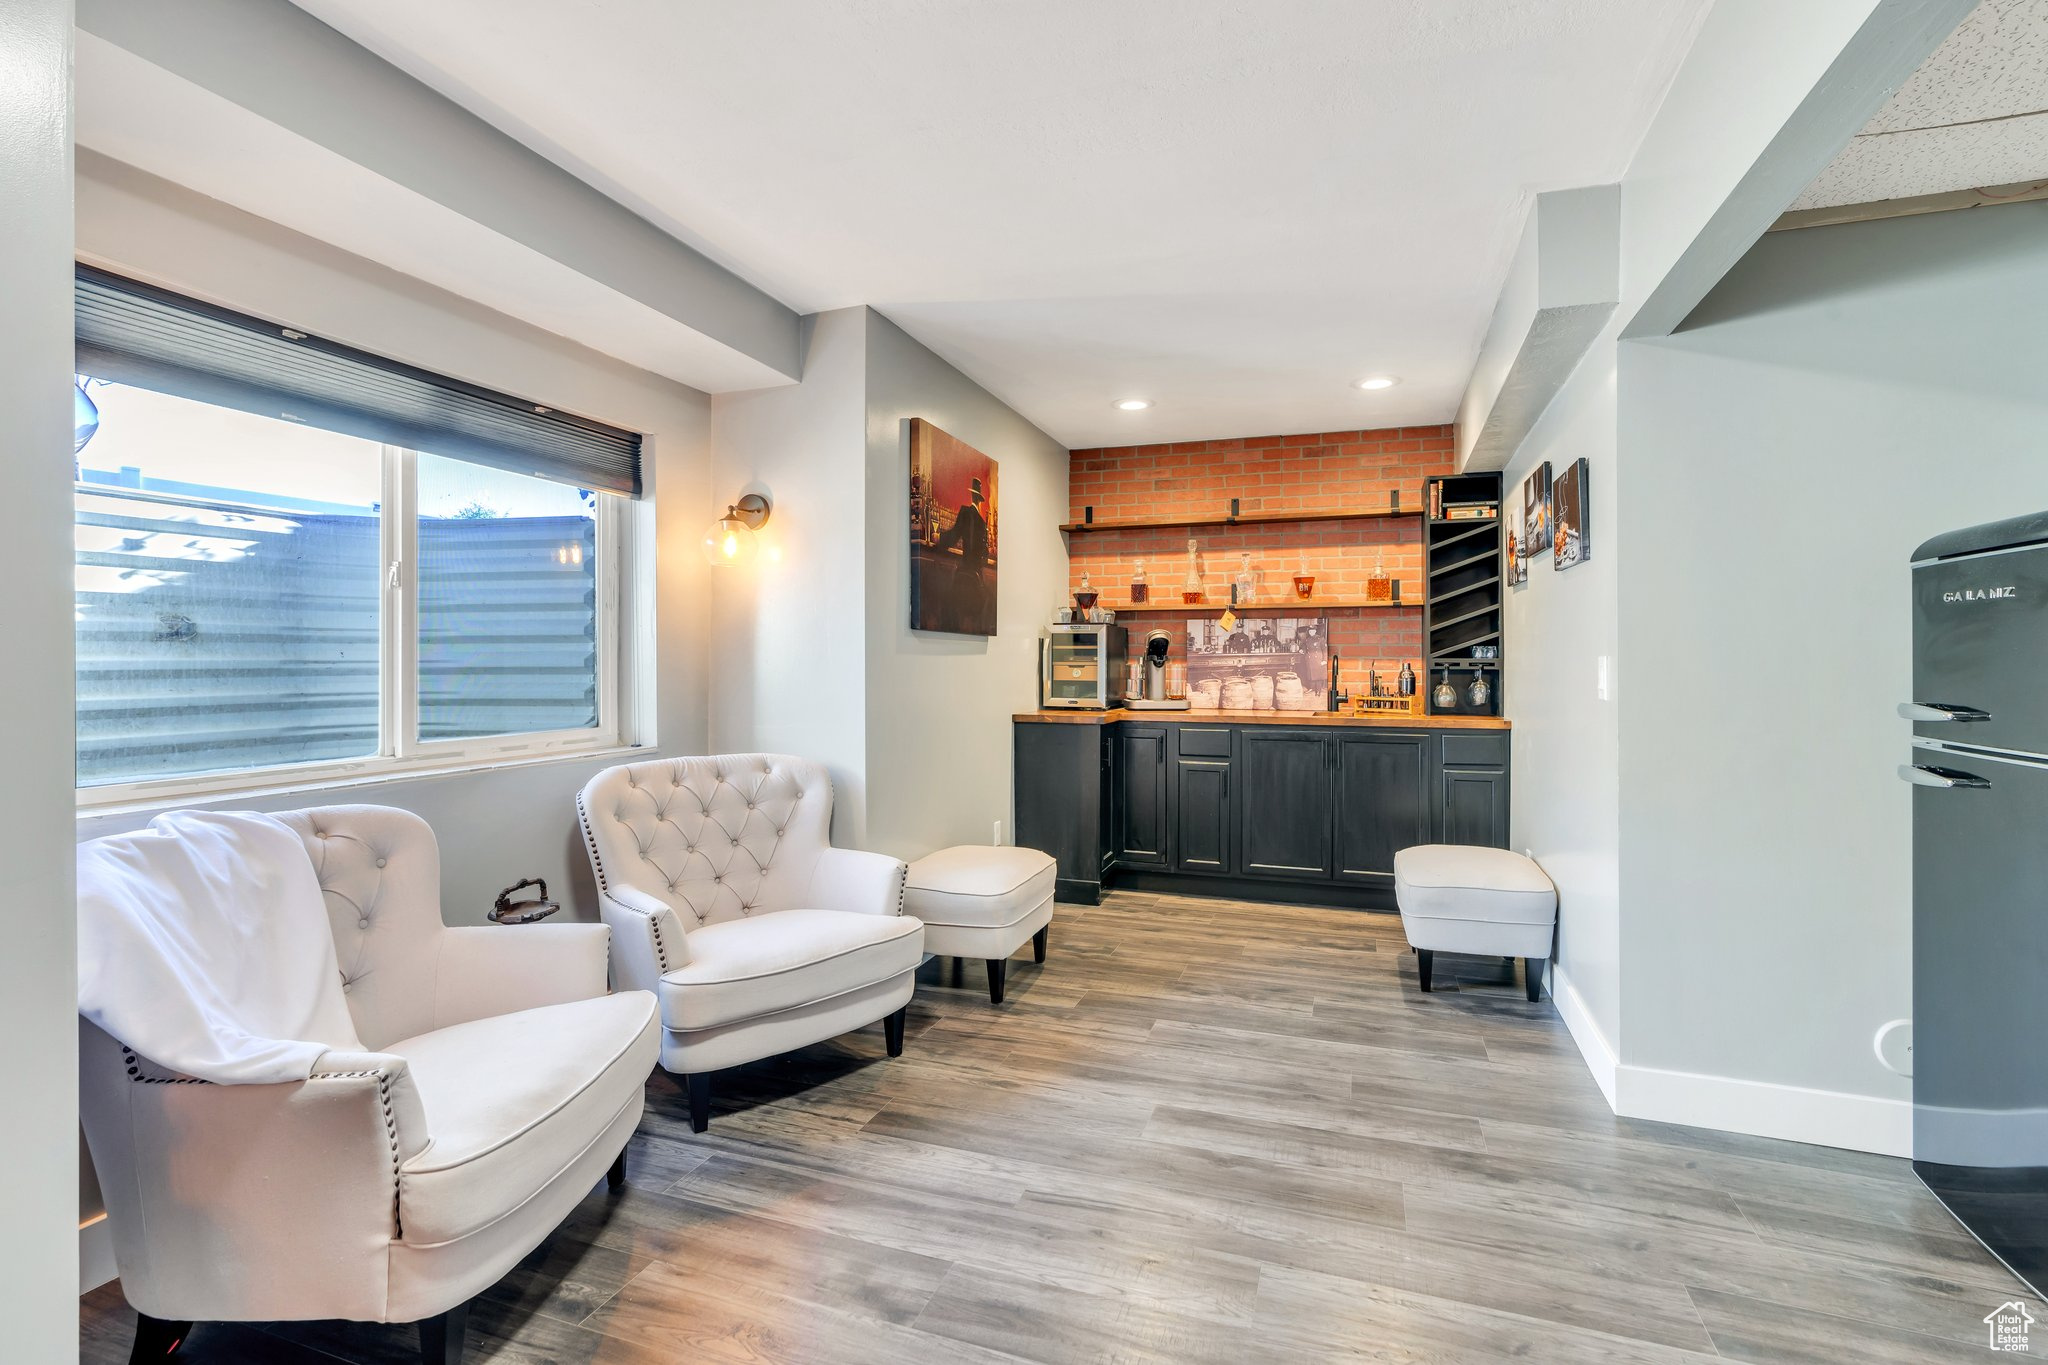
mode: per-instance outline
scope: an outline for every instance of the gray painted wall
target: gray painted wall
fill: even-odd
[[[954,844],[988,844],[1000,819],[1006,844],[1013,838],[1011,715],[1037,704],[1037,640],[1067,592],[1067,554],[1059,524],[1067,518],[1068,451],[881,315],[867,309],[866,474],[866,643],[869,846],[908,859]],[[912,631],[909,626],[908,420],[920,416],[995,459],[999,465],[998,634],[985,638]]]
[[[1066,450],[873,310],[855,306],[806,319],[805,382],[800,386],[715,397],[713,401],[717,496],[727,502],[746,490],[770,493],[776,506],[762,539],[781,555],[750,570],[715,570],[716,632],[711,733],[714,750],[782,750],[822,759],[834,773],[834,841],[911,859],[953,843],[989,843],[997,820],[1011,831],[1011,715],[1036,703],[1037,637],[1065,593]],[[988,639],[910,631],[908,624],[908,420],[923,416],[1001,462],[998,635]]]
[[[825,762],[833,777],[835,841],[850,847],[865,846],[867,814],[866,689],[861,662],[864,624],[862,422],[866,346],[865,309],[855,307],[806,318],[803,384],[713,398],[714,489],[721,508],[747,492],[765,493],[774,505],[759,536],[764,558],[753,566],[710,570],[714,610],[710,745],[714,752],[787,752]]]
[[[0,814],[0,868],[5,868],[10,906],[0,963],[0,1034],[11,1040],[0,1068],[0,1145],[10,1165],[0,1193],[0,1315],[8,1359],[62,1362],[76,1356],[77,1075],[75,1009],[75,904],[70,839],[71,728],[61,722],[71,708],[70,532],[71,358],[71,6],[67,0],[17,0],[0,8],[0,52],[6,55],[6,79],[0,82],[0,288],[8,319],[0,331],[0,449],[6,461],[0,527],[14,581],[3,613],[10,655],[0,738],[7,753],[4,814]]]
[[[1930,534],[2048,507],[2048,342],[2041,307],[2048,294],[2048,204],[2029,204],[1770,235],[1753,249],[1672,338],[1623,345],[1620,396],[1632,550],[1657,531],[1655,553],[1636,550],[1620,583],[1620,615],[1631,671],[1622,711],[1622,897],[1627,906],[1625,1000],[1629,1064],[1904,1100],[1908,1084],[1877,1064],[1870,1036],[1885,1021],[1909,1015],[1910,799],[1895,775],[1909,732],[1893,711],[1909,687],[1908,552]]]

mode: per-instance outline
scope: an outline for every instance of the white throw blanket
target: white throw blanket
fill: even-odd
[[[173,812],[157,817],[146,830],[89,841],[78,848],[79,1012],[115,1038],[160,1066],[218,1084],[248,1084],[304,1080],[326,1051],[363,1051],[344,999],[329,920],[313,866],[297,833],[272,816],[248,813]]]

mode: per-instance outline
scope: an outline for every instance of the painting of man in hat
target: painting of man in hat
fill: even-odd
[[[911,625],[913,629],[988,636],[996,635],[997,531],[997,462],[922,419],[911,419]]]

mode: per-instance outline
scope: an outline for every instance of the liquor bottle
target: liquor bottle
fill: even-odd
[[[1293,584],[1298,599],[1306,600],[1311,597],[1315,582],[1315,578],[1310,569],[1307,555],[1305,553],[1300,556],[1296,573],[1293,578]]]
[[[1137,561],[1134,566],[1130,586],[1130,599],[1134,605],[1147,603],[1149,599],[1149,588],[1142,561]]]
[[[1194,604],[1202,601],[1204,595],[1198,560],[1198,541],[1191,537],[1187,543],[1187,566],[1182,591],[1183,603]]]
[[[1377,602],[1391,601],[1392,589],[1391,579],[1384,568],[1383,551],[1377,554],[1374,567],[1367,581],[1366,597],[1368,601]]]
[[[1240,557],[1240,565],[1234,581],[1236,592],[1236,602],[1240,605],[1250,604],[1254,601],[1255,576],[1252,566],[1250,552],[1243,552]]]

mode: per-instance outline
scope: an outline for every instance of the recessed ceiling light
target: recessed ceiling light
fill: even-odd
[[[1129,398],[1116,403],[1117,408],[1124,411],[1133,412],[1145,410],[1152,406],[1151,401],[1139,398]]]
[[[1365,378],[1358,382],[1357,387],[1363,390],[1372,391],[1382,390],[1393,387],[1399,382],[1397,377],[1382,375]]]

